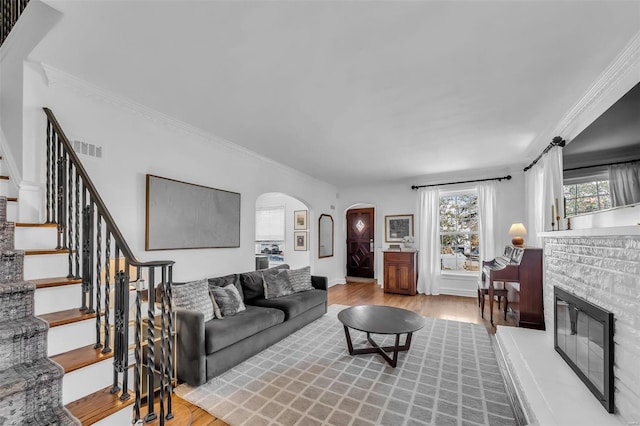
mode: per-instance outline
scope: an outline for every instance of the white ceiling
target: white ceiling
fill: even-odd
[[[640,1],[421,1],[59,1],[45,1],[65,14],[62,20],[33,54],[33,58],[325,181],[341,186],[435,174],[462,173],[474,169],[526,166],[548,143],[535,138],[554,127],[640,29]]]

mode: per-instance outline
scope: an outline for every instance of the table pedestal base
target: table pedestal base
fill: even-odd
[[[345,324],[344,329],[348,348],[350,355],[356,355],[376,353],[380,354],[394,369],[397,365],[398,353],[401,352],[408,351],[410,347],[413,332],[406,333],[407,334],[404,345],[400,345],[400,335],[405,333],[397,334],[396,333],[395,344],[392,346],[379,346],[371,337],[369,332],[367,332],[367,341],[374,347],[370,348],[362,348],[354,349],[350,334],[349,329]],[[393,358],[390,357],[387,352],[393,352]]]

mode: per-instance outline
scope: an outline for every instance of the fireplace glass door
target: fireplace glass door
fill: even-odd
[[[555,349],[565,360],[606,408],[611,413],[613,409],[613,314],[578,297],[555,287]]]

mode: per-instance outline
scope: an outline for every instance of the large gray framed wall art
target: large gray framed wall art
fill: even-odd
[[[240,247],[240,215],[241,201],[239,193],[212,188],[147,174],[146,179],[146,208],[145,251],[155,250]]]

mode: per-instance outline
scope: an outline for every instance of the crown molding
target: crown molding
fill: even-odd
[[[568,143],[612,105],[636,84],[640,81],[640,30],[632,38],[622,50],[576,103],[569,110],[555,126],[537,137],[532,145],[534,151],[543,149],[555,136],[562,136]],[[534,157],[538,154],[531,152]]]
[[[306,178],[321,184],[332,185],[327,182],[322,181],[301,171],[288,166],[268,157],[262,155],[182,121],[139,103],[127,97],[107,90],[45,63],[41,63],[46,78],[46,82],[49,87],[58,86],[66,88],[82,96],[111,106],[170,130],[197,137],[201,142],[214,143],[230,151],[260,160],[289,173]]]

